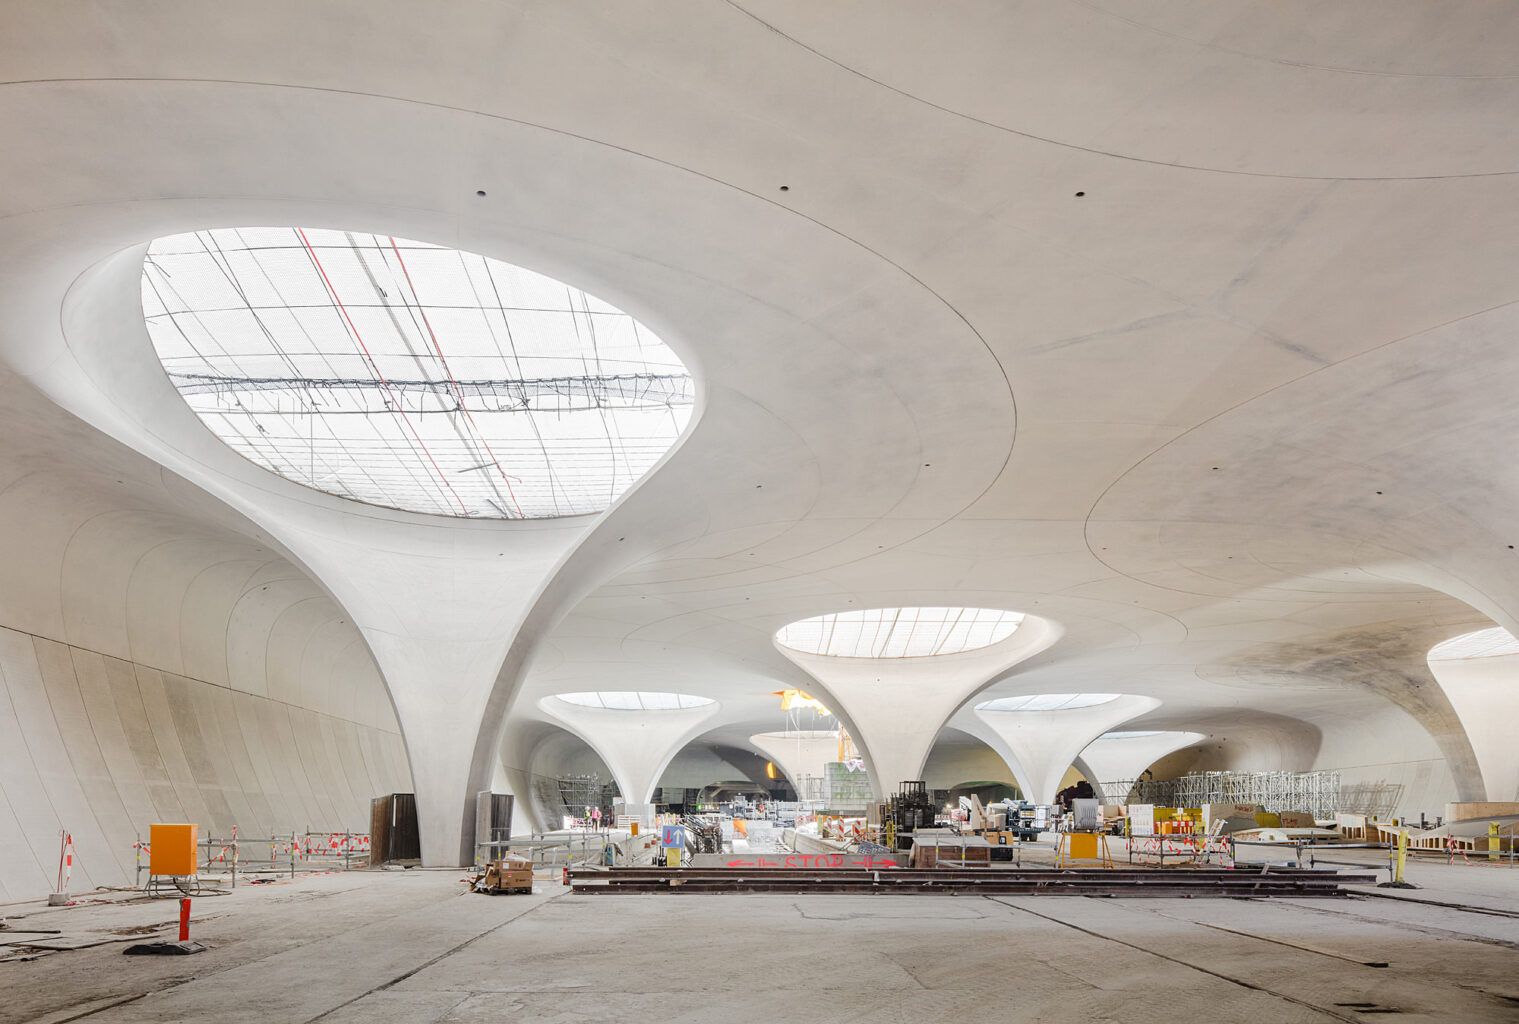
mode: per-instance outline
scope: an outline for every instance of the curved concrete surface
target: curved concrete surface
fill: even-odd
[[[406,740],[370,782],[413,778],[429,863],[468,860],[474,791],[562,770],[544,697],[577,689],[679,690],[719,701],[699,742],[743,750],[753,734],[788,728],[774,691],[805,688],[836,709],[888,787],[919,772],[946,728],[982,736],[970,697],[1117,691],[1160,702],[1128,727],[1204,732],[1209,740],[1160,764],[1334,770],[1405,815],[1519,791],[1519,769],[1486,728],[1507,706],[1488,685],[1433,673],[1423,656],[1439,640],[1495,624],[1519,630],[1519,477],[1506,469],[1518,436],[1515,265],[1519,12],[1500,7],[1354,2],[1329,12],[1234,0],[1136,16],[1103,3],[1037,6],[676,2],[660,19],[633,5],[464,3],[433,11],[421,32],[412,5],[378,0],[363,11],[288,0],[232,9],[173,0],[143,8],[19,0],[0,42],[0,424],[0,627],[33,638],[31,679],[56,671],[56,644],[176,678],[232,698]],[[495,256],[586,288],[651,325],[698,379],[698,414],[677,447],[605,514],[572,520],[490,524],[377,510],[299,488],[232,455],[178,399],[157,365],[137,308],[138,260],[152,237],[228,224],[316,225],[392,233]],[[1015,663],[951,680],[920,705],[806,671],[771,643],[784,624],[839,610],[915,606],[1012,608],[1049,622],[1059,638]],[[182,776],[254,816],[327,805],[338,818],[373,792],[216,768],[207,760]],[[11,850],[50,844],[43,789],[6,775]],[[48,765],[49,777],[138,786],[122,756]],[[113,836],[149,809],[140,801],[107,822]],[[42,684],[6,682],[30,709]]]
[[[50,890],[56,883],[60,828],[71,832],[77,852],[70,887],[75,894],[100,886],[134,885],[135,841],[145,840],[152,822],[195,822],[206,836],[270,837],[276,833],[349,830],[368,833],[370,797],[411,788],[405,750],[399,733],[168,672],[13,630],[0,629],[0,846],[0,899],[20,899]]]

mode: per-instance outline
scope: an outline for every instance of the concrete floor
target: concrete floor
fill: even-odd
[[[101,903],[57,909],[28,904],[0,908],[14,927],[60,927],[72,941],[106,943],[0,965],[0,1022],[37,1024],[192,1021],[242,1022],[703,1021],[739,1016],[777,1022],[893,1022],[938,1019],[1099,1022],[1206,1020],[1211,1024],[1381,1020],[1393,1008],[1408,1021],[1519,1022],[1519,918],[1519,869],[1418,864],[1411,874],[1425,888],[1397,895],[1496,911],[1485,913],[1380,897],[1294,901],[1104,900],[1078,898],[702,896],[575,896],[544,880],[531,897],[465,896],[460,872],[372,872],[311,876],[196,901],[192,934],[216,948],[192,958],[124,958],[125,935],[171,923],[173,902],[133,902],[116,893]]]

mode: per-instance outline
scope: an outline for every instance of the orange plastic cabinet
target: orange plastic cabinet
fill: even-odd
[[[197,874],[197,858],[198,824],[169,824],[155,823],[150,825],[150,871],[151,875],[184,876]]]

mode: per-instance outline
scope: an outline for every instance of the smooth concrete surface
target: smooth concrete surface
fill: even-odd
[[[1113,699],[1093,706],[1049,711],[1010,711],[976,708],[973,713],[981,722],[991,743],[1007,760],[1027,798],[1039,804],[1052,804],[1067,770],[1086,747],[1101,734],[1159,707],[1160,702],[1153,698],[1119,694]]]
[[[799,730],[759,733],[750,737],[750,742],[768,758],[792,785],[798,794],[805,792],[800,780],[806,777],[823,779],[828,762],[838,762],[840,742],[838,734],[830,730]]]
[[[828,706],[847,725],[868,770],[875,799],[888,801],[904,780],[919,780],[936,737],[951,715],[988,684],[1056,643],[1064,632],[1059,625],[1041,617],[1027,614],[1012,634],[998,642],[969,651],[932,656],[875,658],[822,655],[790,648],[775,639],[775,648],[817,681],[807,688],[827,695]]]
[[[1495,781],[1488,787],[1488,799],[1499,801],[1519,799],[1519,738],[1515,734],[1515,723],[1519,721],[1519,655],[1509,655],[1451,660],[1430,660],[1430,668],[1456,709],[1462,716],[1477,759],[1486,777]],[[1498,780],[1512,780],[1512,787],[1506,792]]]
[[[415,4],[277,0],[256,5],[15,0],[0,38],[0,627],[403,736],[430,863],[467,860],[475,792],[565,767],[535,753],[555,730],[543,698],[609,686],[694,692],[722,702],[696,742],[745,748],[751,735],[784,727],[774,691],[813,687],[844,715],[884,788],[918,773],[943,726],[975,735],[971,698],[1088,691],[1133,693],[1160,702],[1129,727],[1202,732],[1185,768],[1341,770],[1344,780],[1407,816],[1519,790],[1485,685],[1446,690],[1424,659],[1437,642],[1495,624],[1519,630],[1519,495],[1515,265],[1519,11],[1508,5],[1350,0],[1332,7],[1243,0],[1146,5],[667,0],[659,5],[464,1],[419,16]],[[611,510],[575,521],[495,525],[391,512],[308,491],[241,460],[205,430],[165,381],[140,319],[139,262],[151,238],[197,228],[264,224],[363,229],[470,249],[581,285],[650,324],[694,372],[698,412],[682,441]],[[786,622],[843,609],[916,605],[1005,607],[1055,623],[1058,641],[993,676],[953,679],[909,716],[867,677],[843,701],[771,643]],[[16,808],[22,849],[47,845],[56,817]],[[27,749],[67,789],[102,770]],[[196,765],[195,788],[222,790],[221,778]]]
[[[655,789],[670,762],[722,710],[717,702],[691,708],[663,710],[617,710],[579,706],[550,696],[540,703],[545,711],[586,742],[601,758],[611,773],[624,800],[631,804],[645,804],[652,801]]]
[[[1519,1019],[1519,918],[1369,897],[1340,900],[1217,900],[859,896],[575,896],[542,879],[531,896],[467,895],[457,873],[414,871],[315,876],[196,901],[191,935],[212,945],[211,952],[188,958],[123,958],[129,933],[168,928],[176,909],[171,901],[47,909],[37,904],[8,909],[13,927],[62,927],[80,942],[115,941],[24,962],[0,962],[0,1021],[10,1024],[200,1021],[354,1024],[361,1022],[572,1021],[711,1021],[715,1015],[757,1015],[778,1022],[968,1019],[1135,1022],[1199,1019],[1229,1024],[1377,1020],[1390,1011],[1411,1022],[1498,1022]],[[1451,901],[1511,910],[1519,891],[1508,868],[1454,868],[1454,886],[1409,893],[1438,902],[1473,887],[1490,894]]]
[[[1140,733],[1133,735],[1102,735],[1090,742],[1079,755],[1088,779],[1098,790],[1099,799],[1109,804],[1126,802],[1127,792],[1106,792],[1103,787],[1109,783],[1122,783],[1135,781],[1155,762],[1180,749],[1197,743],[1206,738],[1203,734],[1184,731],[1161,731],[1148,736]]]
[[[278,832],[369,831],[369,802],[372,796],[411,788],[405,749],[399,733],[168,672],[12,630],[0,629],[0,902],[28,898],[57,887],[61,829],[72,833],[75,851],[69,889],[76,894],[137,883],[135,842],[146,842],[152,822],[198,823],[201,837],[267,838]]]

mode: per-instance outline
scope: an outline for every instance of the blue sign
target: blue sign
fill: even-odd
[[[661,848],[684,848],[685,830],[683,826],[677,825],[664,825],[662,831]]]

